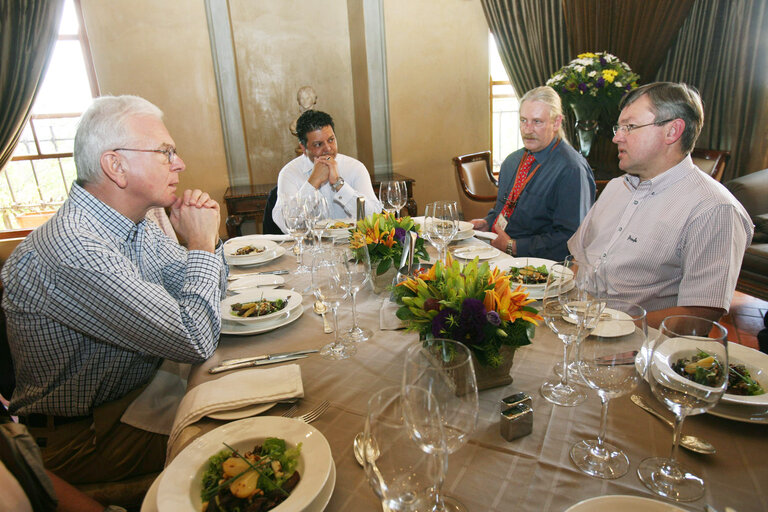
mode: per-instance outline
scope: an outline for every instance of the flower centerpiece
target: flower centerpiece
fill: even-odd
[[[395,301],[400,305],[396,315],[406,324],[406,330],[418,332],[426,344],[432,338],[448,338],[461,342],[469,347],[476,361],[479,388],[484,388],[507,384],[512,381],[509,373],[515,348],[530,344],[536,326],[542,319],[537,310],[529,305],[534,300],[528,298],[528,292],[520,286],[513,288],[508,273],[498,269],[491,269],[486,261],[480,265],[477,258],[463,266],[449,256],[445,264],[439,261],[428,270],[399,284],[394,290]],[[484,385],[481,376],[484,369],[498,370]]]
[[[401,259],[404,245],[406,232],[411,231],[418,235],[419,226],[409,216],[398,218],[392,213],[386,212],[376,213],[357,222],[350,235],[350,247],[355,251],[367,246],[374,280],[378,276],[388,276],[387,285],[391,284],[393,276],[387,275],[396,271]],[[424,245],[424,238],[418,237],[416,241],[413,263],[418,264],[420,260],[429,258]]]
[[[631,70],[629,66],[610,53],[605,52],[589,53],[581,54],[554,74],[546,83],[557,91],[563,102],[571,107],[576,117],[583,154],[588,156],[591,141],[598,126],[608,134],[618,118],[618,106],[621,99],[627,92],[635,88],[640,77]]]

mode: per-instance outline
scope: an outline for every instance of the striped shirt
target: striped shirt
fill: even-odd
[[[640,181],[638,177],[627,175],[611,180],[568,244],[572,255],[592,261],[604,256],[609,296],[635,302],[652,311],[678,306],[698,306],[728,309],[736,284],[744,252],[751,242],[753,227],[750,217],[741,204],[720,184],[694,166],[688,155],[680,163],[650,180]]]
[[[2,269],[4,292],[2,304],[7,316],[8,337],[16,374],[16,388],[11,399],[10,410],[13,414],[26,415],[33,412],[69,416],[87,415],[101,403],[117,399],[150,380],[163,358],[184,362],[199,362],[211,356],[217,345],[220,329],[220,298],[226,287],[227,270],[220,243],[215,254],[202,251],[188,251],[165,236],[155,224],[144,220],[136,224],[96,198],[75,183],[68,199],[50,221],[37,229],[18,246]]]

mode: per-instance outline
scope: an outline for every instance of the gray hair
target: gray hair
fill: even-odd
[[[684,83],[664,82],[658,82],[644,85],[629,92],[620,103],[620,109],[626,108],[642,96],[647,96],[650,102],[655,122],[670,119],[682,119],[686,126],[680,139],[683,155],[689,154],[693,149],[702,129],[704,119],[703,104],[697,89]]]
[[[136,134],[129,133],[128,121],[132,118],[139,116],[148,116],[162,119],[163,113],[160,109],[150,102],[138,96],[124,95],[120,96],[103,96],[95,99],[81,117],[78,126],[74,141],[74,158],[77,171],[77,180],[80,185],[98,182],[102,179],[100,159],[103,153],[120,147],[130,146],[136,138]]]
[[[520,106],[527,101],[538,101],[550,106],[550,118],[554,120],[555,117],[563,115],[562,102],[560,97],[553,87],[547,86],[541,86],[530,90],[524,94],[520,101]],[[567,140],[562,123],[558,132],[559,137],[567,142]]]

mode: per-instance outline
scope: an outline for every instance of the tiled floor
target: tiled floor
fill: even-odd
[[[768,310],[768,302],[762,300],[736,291],[734,296],[729,314],[723,317],[720,322],[723,326],[727,328],[729,333],[728,337],[729,341],[736,342],[758,350],[757,333],[764,328],[763,318]]]

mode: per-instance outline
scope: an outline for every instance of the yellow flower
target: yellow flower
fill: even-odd
[[[592,58],[596,58],[597,56],[596,54],[589,52],[585,53],[584,53],[577,55],[578,60],[579,59]]]
[[[602,75],[606,82],[613,83],[614,80],[618,74],[618,71],[613,70],[609,69],[604,69],[606,70],[602,70]]]

